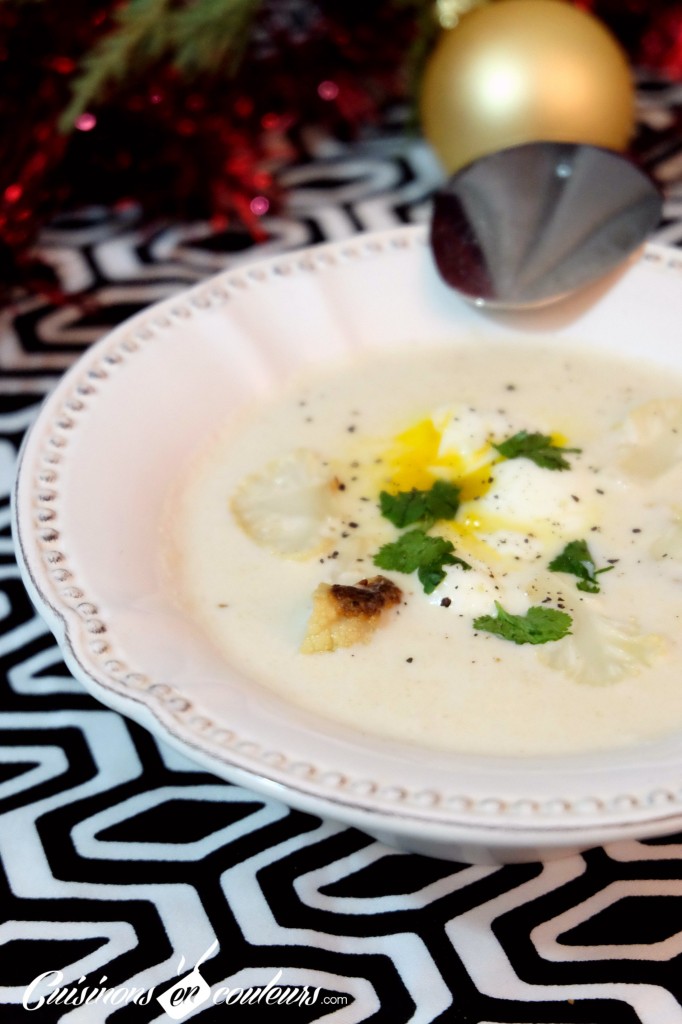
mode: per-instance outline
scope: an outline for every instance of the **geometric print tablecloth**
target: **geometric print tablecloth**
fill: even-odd
[[[206,224],[145,223],[136,208],[89,209],[61,219],[42,234],[41,251],[73,298],[57,305],[30,294],[3,312],[0,324],[0,1023],[143,1024],[155,1020],[254,1021],[259,1008],[274,1022],[505,1024],[682,1024],[682,836],[622,843],[546,864],[492,867],[448,863],[392,850],[351,828],[317,819],[213,777],[124,717],[99,705],[69,676],[50,633],[30,605],[14,561],[9,506],[15,455],[43,397],[84,348],[131,314],[223,268],[262,256],[426,218],[438,172],[427,148],[404,131],[399,111],[373,137],[349,144],[302,132],[299,160],[279,173],[289,199],[282,215],[264,220],[269,240],[257,246],[240,230],[216,231]],[[639,155],[666,186],[666,203],[655,241],[682,246],[682,87],[644,81],[640,91]]]

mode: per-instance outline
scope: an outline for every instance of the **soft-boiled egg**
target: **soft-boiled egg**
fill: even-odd
[[[476,504],[476,509],[466,509],[469,520],[476,523],[479,530],[489,534],[495,531],[520,530],[537,536],[562,538],[569,535],[579,535],[588,526],[591,502],[586,497],[588,489],[584,473],[579,470],[549,471],[526,458],[518,458],[501,462],[494,467],[492,485]]]
[[[448,525],[470,542],[477,541],[504,555],[525,560],[536,557],[543,546],[543,540],[579,534],[588,524],[590,513],[587,473],[571,464],[571,469],[556,472],[539,466],[527,458],[504,459],[495,446],[525,428],[502,412],[481,410],[458,404],[440,408],[396,436],[382,455],[382,484],[390,493],[431,487],[436,479],[445,479],[459,486],[461,505],[456,520]],[[554,443],[562,445],[563,439],[557,436]]]

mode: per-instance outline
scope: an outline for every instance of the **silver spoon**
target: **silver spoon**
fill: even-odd
[[[431,245],[437,267],[445,282],[478,305],[511,310],[545,305],[558,300],[605,275],[628,258],[660,222],[662,198],[652,180],[629,159],[613,151],[585,144],[534,142],[485,155],[454,174],[435,195],[431,229]]]

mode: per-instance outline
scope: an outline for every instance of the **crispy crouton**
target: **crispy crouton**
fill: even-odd
[[[361,580],[354,586],[320,583],[313,596],[313,606],[306,634],[301,649],[303,653],[314,653],[332,651],[339,647],[345,647],[367,642],[378,626],[382,613],[400,602],[402,595],[400,588],[384,576]]]

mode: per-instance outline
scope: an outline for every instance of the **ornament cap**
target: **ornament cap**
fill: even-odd
[[[451,29],[457,26],[464,15],[475,8],[481,6],[490,0],[436,0],[436,14],[438,22],[443,29]]]

